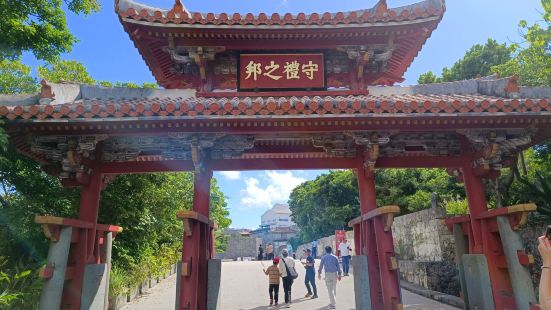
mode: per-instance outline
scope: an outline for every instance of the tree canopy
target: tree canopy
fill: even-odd
[[[96,0],[35,0],[31,1],[13,0],[7,0],[0,2],[0,47],[0,60],[8,58],[13,60],[19,57],[23,52],[28,51],[33,53],[37,59],[49,61],[57,60],[61,54],[70,52],[77,39],[67,27],[65,7],[72,13],[87,15],[99,10],[100,6]]]
[[[333,234],[335,229],[341,229],[347,225],[347,221],[359,215],[359,205],[358,190],[354,175],[351,170],[345,171],[332,171],[327,174],[323,174],[314,180],[305,182],[294,189],[290,195],[289,202],[290,209],[292,213],[293,220],[301,229],[300,233],[303,240],[311,240]]]
[[[513,48],[504,44],[500,44],[496,41],[492,39],[488,39],[484,45],[478,44],[474,45],[467,51],[463,57],[453,64],[451,68],[444,67],[440,78],[430,71],[421,75],[418,80],[418,84],[455,81],[475,78],[478,76],[487,76],[493,74],[492,67],[510,61]]]
[[[333,171],[322,175],[311,181],[304,182],[293,190],[290,196],[289,203],[292,213],[293,221],[302,229],[300,238],[305,242],[332,234],[335,229],[347,228],[348,221],[360,215],[358,189],[356,177],[350,169],[344,171]],[[431,194],[436,193],[442,200],[450,200],[464,197],[464,192],[462,184],[457,184],[453,178],[443,169],[387,169],[376,171],[376,184],[377,202],[378,206],[389,205],[400,205],[403,214],[428,208],[431,204]]]
[[[11,60],[5,59],[0,61],[0,94],[17,94],[34,93],[38,91],[38,85],[36,79],[31,76],[31,67],[25,65],[19,60]]]
[[[513,45],[514,51],[514,57],[504,63],[496,65],[492,70],[502,76],[518,75],[520,79],[519,81],[521,85],[530,86],[551,86],[551,1],[547,0],[541,0],[544,11],[542,15],[543,21],[530,25],[525,21],[520,21],[519,26],[524,42]]]
[[[94,84],[95,81],[90,75],[83,64],[73,60],[61,60],[47,65],[38,67],[38,71],[39,77],[47,80],[53,82],[59,82],[63,81],[68,82],[75,82],[87,84]]]

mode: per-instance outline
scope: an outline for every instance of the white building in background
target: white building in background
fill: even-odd
[[[266,211],[261,217],[261,226],[270,226],[270,228],[281,227],[288,227],[295,226],[295,222],[292,222],[291,215],[290,207],[286,204],[275,204],[274,207]]]

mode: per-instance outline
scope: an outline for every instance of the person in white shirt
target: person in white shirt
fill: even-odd
[[[283,258],[281,260],[278,267],[282,278],[284,292],[285,302],[285,307],[289,307],[291,303],[291,289],[294,279],[288,272],[292,267],[293,271],[295,267],[295,263],[293,258],[289,256],[288,249],[283,249],[282,254]]]
[[[343,242],[339,244],[339,249],[340,255],[342,259],[342,263],[344,276],[349,276],[350,253],[351,249],[348,240],[344,239]]]

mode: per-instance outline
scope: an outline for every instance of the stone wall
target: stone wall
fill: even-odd
[[[422,286],[431,290],[439,291],[448,294],[459,296],[460,286],[456,266],[454,260],[454,241],[451,233],[441,221],[447,216],[443,208],[433,206],[432,208],[397,217],[392,228],[393,232],[395,250],[399,264],[400,277],[404,280]]]
[[[257,256],[258,248],[261,243],[261,239],[253,236],[248,235],[242,236],[239,231],[227,230],[226,233],[226,237],[228,241],[226,249],[224,253],[216,253],[214,258],[221,259],[231,259],[235,260],[239,258],[246,257],[256,258]]]
[[[404,260],[427,261],[449,261],[454,259],[454,246],[453,236],[446,226],[442,224],[442,220],[446,217],[445,209],[438,207],[428,209],[402,216],[396,217],[392,228],[394,239],[394,246],[399,259]]]
[[[461,288],[459,282],[454,252],[455,246],[453,235],[442,222],[446,215],[445,211],[437,206],[433,208],[402,216],[396,218],[393,227],[395,250],[399,261],[400,275],[403,280],[420,285],[428,289],[458,296]],[[544,233],[546,225],[527,225],[518,230],[525,244],[525,252],[535,256],[535,264],[530,269],[535,290],[539,284],[541,260],[537,250],[537,237]]]

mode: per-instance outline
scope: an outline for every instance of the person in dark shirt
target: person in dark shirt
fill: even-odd
[[[313,299],[318,298],[317,293],[317,289],[315,281],[315,261],[311,254],[312,254],[310,249],[307,249],[306,252],[307,257],[305,262],[303,264],[306,270],[305,280],[305,284],[308,292],[305,297],[307,298],[310,297]],[[313,288],[311,290],[310,284]],[[312,294],[312,290],[313,289],[313,296]]]
[[[258,260],[260,261],[264,259],[262,258],[264,258],[262,245],[260,244],[258,251]]]

